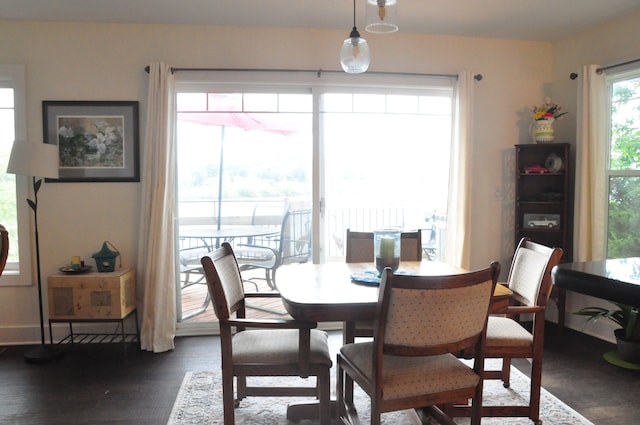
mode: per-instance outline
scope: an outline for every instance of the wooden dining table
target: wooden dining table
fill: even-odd
[[[326,262],[322,264],[306,263],[279,267],[276,285],[280,293],[282,301],[288,313],[296,320],[316,322],[343,322],[343,342],[348,343],[354,341],[354,336],[349,334],[355,322],[375,320],[379,289],[375,283],[359,283],[352,280],[352,276],[360,276],[364,273],[374,273],[375,267],[373,263]],[[402,261],[397,272],[420,275],[442,275],[463,273],[467,271],[441,262],[427,261]],[[291,404],[287,411],[287,418],[294,421],[317,416],[319,406],[315,403]],[[491,301],[490,312],[497,313],[508,305],[511,292],[505,285],[497,285]]]
[[[277,286],[287,311],[295,320],[321,322],[349,322],[374,320],[378,298],[378,288],[376,284],[359,283],[352,280],[352,275],[375,271],[374,263],[360,263],[329,262],[321,264],[312,264],[308,263],[283,267],[278,270]],[[397,273],[403,273],[421,275],[441,275],[465,273],[466,270],[440,262],[426,261],[402,261]],[[505,285],[497,285],[491,303],[490,312],[498,312],[508,304],[511,292]]]

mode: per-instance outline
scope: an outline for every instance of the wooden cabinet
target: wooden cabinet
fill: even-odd
[[[548,246],[559,247],[564,250],[562,262],[572,261],[572,192],[569,184],[571,167],[570,156],[570,143],[549,143],[547,144],[515,144],[516,159],[515,239],[516,245],[522,237],[529,237],[534,241]],[[559,332],[561,333],[564,326],[565,304],[565,291],[554,286],[551,298],[557,303]]]
[[[105,343],[122,343],[125,359],[127,343],[133,342],[140,343],[140,337],[137,319],[135,281],[135,269],[126,269],[109,272],[98,272],[71,274],[59,273],[48,277],[49,319],[50,342],[54,344],[52,323],[67,323],[69,332],[67,336],[58,341],[58,344]],[[118,324],[113,332],[101,333],[92,332],[86,333],[78,332],[74,327],[74,323],[108,323],[113,322]],[[126,331],[125,326],[125,321],[130,318],[130,328],[136,328]]]

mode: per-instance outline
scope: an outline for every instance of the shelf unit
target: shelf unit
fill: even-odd
[[[548,246],[559,247],[564,250],[562,262],[572,261],[572,229],[571,216],[572,194],[569,182],[571,168],[570,143],[548,143],[544,144],[516,144],[516,178],[515,227],[515,244],[523,237],[528,237],[534,241]],[[558,323],[560,333],[564,327],[565,305],[565,291],[554,286],[552,296],[558,307]],[[543,172],[535,171],[536,166],[544,167],[549,171]],[[559,161],[549,157],[557,157],[562,162],[558,170]]]

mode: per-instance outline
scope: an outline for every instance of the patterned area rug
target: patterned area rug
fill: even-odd
[[[223,415],[221,381],[221,372],[203,371],[201,372],[190,372],[186,374],[172,410],[168,425],[223,425]],[[261,397],[249,397],[241,401],[236,411],[236,425],[311,425],[318,422],[310,421],[291,422],[286,420],[286,408],[290,404],[302,401],[305,398]],[[519,404],[527,404],[529,380],[524,374],[512,367],[511,380],[511,388],[505,389],[500,381],[492,380],[485,382],[484,405]],[[592,423],[542,388],[541,401],[541,418],[544,425],[593,425]],[[388,425],[400,425],[415,423],[410,412],[403,411],[382,414],[382,423]],[[369,398],[356,386],[355,394],[358,413],[363,424],[369,423]],[[532,421],[527,418],[482,418],[482,425],[531,425]],[[281,381],[294,378],[254,378],[256,383],[276,380]],[[469,424],[469,418],[456,418],[456,424]],[[310,385],[315,381],[309,379]],[[298,378],[296,385],[301,384]]]

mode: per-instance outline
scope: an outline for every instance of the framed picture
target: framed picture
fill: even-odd
[[[523,228],[528,228],[532,229],[539,228],[560,229],[560,214],[539,214],[535,213],[533,214],[524,214],[523,221]]]
[[[59,179],[46,179],[52,182],[139,182],[139,142],[138,101],[43,101],[43,122],[44,142],[59,145]]]

